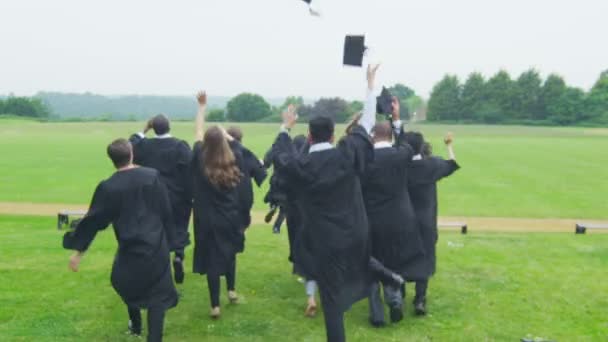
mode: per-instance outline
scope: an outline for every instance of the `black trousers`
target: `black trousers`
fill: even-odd
[[[211,306],[212,308],[220,306],[220,274],[207,273],[207,281],[210,298]],[[227,289],[229,291],[235,291],[236,275],[236,257],[231,265],[230,270],[225,274],[226,279]]]
[[[416,292],[414,302],[425,301],[426,299],[426,295],[428,287],[429,280],[427,279],[426,279],[422,281],[417,281],[415,285]]]
[[[162,341],[164,325],[165,309],[153,308],[149,308],[147,311],[147,319],[148,331],[147,342],[160,342]],[[130,320],[132,325],[132,329],[136,332],[141,333],[142,325],[141,310],[136,308],[128,308],[128,312]]]
[[[324,295],[324,291],[320,290],[320,294],[322,307],[324,315],[324,319],[326,332],[327,342],[345,342],[346,340],[344,322],[344,312],[336,309],[332,302],[327,300],[327,296]]]

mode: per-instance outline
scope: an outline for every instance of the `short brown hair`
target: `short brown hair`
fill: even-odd
[[[239,127],[235,126],[232,126],[228,128],[227,133],[234,139],[240,142],[242,142],[243,135],[242,131]]]
[[[114,165],[117,169],[129,165],[132,159],[132,147],[130,142],[125,139],[121,138],[115,140],[110,144],[108,145],[107,150],[108,157],[111,159]]]

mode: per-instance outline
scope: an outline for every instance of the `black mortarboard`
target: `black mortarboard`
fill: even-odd
[[[392,114],[393,108],[393,97],[389,90],[385,87],[383,87],[381,94],[377,98],[377,110],[376,108],[377,113],[382,114]]]
[[[346,36],[345,40],[344,49],[344,55],[343,64],[353,66],[362,66],[363,57],[365,52],[367,48],[365,45],[365,36]]]

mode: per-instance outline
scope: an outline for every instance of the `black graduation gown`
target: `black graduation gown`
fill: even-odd
[[[251,212],[254,202],[254,195],[252,181],[253,180],[259,188],[267,177],[267,172],[260,160],[252,152],[237,141],[234,141],[230,143],[231,148],[237,157],[239,163],[239,167],[243,176],[239,184],[239,195],[241,203],[241,212],[242,218],[245,228],[249,227],[251,223]]]
[[[370,226],[372,246],[372,255],[386,267],[408,279],[427,279],[425,263],[424,250],[414,211],[408,191],[408,171],[413,155],[413,151],[408,144],[398,144],[393,147],[375,149],[374,161],[368,166],[365,176],[362,180],[363,193]]]
[[[366,131],[361,127],[356,127],[351,134],[343,139],[336,148],[302,155],[297,154],[292,144],[291,138],[285,133],[280,133],[274,145],[275,152],[275,167],[285,172],[291,190],[298,193],[302,214],[302,229],[299,244],[304,244],[306,253],[298,253],[297,263],[318,283],[324,307],[345,312],[355,302],[367,296],[371,278],[368,265],[370,254],[368,221],[364,206],[359,177],[373,157],[373,146]]]
[[[160,172],[161,178],[168,190],[175,222],[175,248],[182,249],[190,244],[188,229],[192,207],[192,197],[190,179],[189,166],[192,159],[190,146],[187,142],[172,137],[147,139],[134,134],[129,139],[133,146],[134,156],[134,163],[139,165],[156,169]]]
[[[241,203],[239,199],[239,190],[238,186],[230,189],[217,187],[211,184],[202,171],[200,160],[202,142],[197,142],[194,146],[191,168],[192,172],[194,201],[193,202],[194,226],[194,234],[195,244],[194,249],[193,272],[203,274],[215,274],[224,275],[229,271],[236,254],[244,250],[244,231],[245,227],[242,221],[241,208]]]
[[[86,251],[98,232],[112,223],[118,244],[118,248],[112,268],[111,282],[115,290],[129,307],[138,308],[171,308],[177,304],[178,296],[171,276],[170,259],[170,243],[173,231],[171,209],[166,188],[161,182],[158,171],[142,167],[117,172],[97,186],[88,212],[73,232],[66,233],[63,242],[64,248],[80,251]]]
[[[436,269],[436,243],[438,239],[437,220],[438,212],[436,183],[443,178],[449,176],[459,169],[459,165],[453,160],[445,160],[441,158],[432,156],[421,160],[415,160],[410,164],[409,177],[409,192],[415,212],[424,246],[427,260],[426,266],[429,276],[434,274]]]

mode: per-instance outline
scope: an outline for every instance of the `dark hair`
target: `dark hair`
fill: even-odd
[[[132,156],[132,147],[129,141],[125,139],[121,138],[113,141],[107,148],[107,153],[109,157],[112,161],[114,165],[117,169],[126,166],[131,162]]]
[[[208,179],[210,183],[219,188],[233,188],[237,186],[241,177],[241,173],[234,154],[231,149],[221,129],[217,126],[211,126],[205,133],[202,146],[200,160],[201,171]]]
[[[152,127],[156,135],[161,135],[169,133],[170,129],[170,122],[168,118],[164,115],[160,114],[155,116],[152,120]]]
[[[374,138],[379,139],[392,141],[393,131],[389,122],[380,122],[375,125],[372,130],[374,134]]]
[[[306,145],[307,141],[306,137],[303,135],[297,135],[297,136],[293,138],[293,144],[296,150],[296,151],[301,152],[305,145]]]
[[[242,142],[243,135],[242,131],[239,127],[235,126],[232,126],[228,128],[227,133],[234,139],[240,142]]]
[[[422,148],[424,143],[424,139],[423,135],[419,132],[409,132],[405,133],[405,140],[410,146],[416,154],[421,154],[422,152]]]
[[[309,130],[313,143],[319,143],[328,142],[332,139],[334,132],[334,123],[332,119],[327,117],[322,116],[318,116],[313,118],[309,121]]]
[[[422,149],[422,156],[424,157],[428,157],[432,156],[432,146],[430,143],[426,142],[424,142]]]

